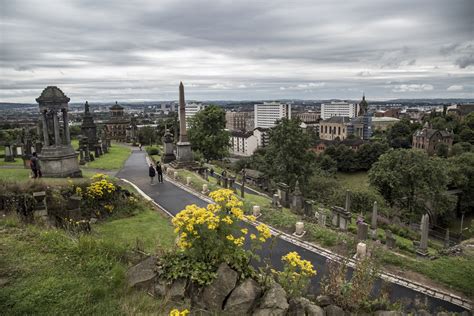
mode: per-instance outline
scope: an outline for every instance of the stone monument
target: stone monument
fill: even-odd
[[[373,206],[373,210],[371,220],[371,236],[373,240],[377,239],[377,228],[378,210],[378,206],[377,201],[374,201]]]
[[[299,187],[299,181],[297,180],[295,185],[295,189],[293,193],[292,199],[291,208],[292,211],[297,213],[300,214],[302,213],[303,205],[303,198],[302,193]]]
[[[425,213],[422,217],[420,226],[421,232],[421,237],[419,246],[416,252],[420,255],[423,256],[427,256],[428,254],[428,241],[429,221],[429,215]]]
[[[161,159],[163,163],[168,163],[174,161],[176,158],[173,148],[173,136],[170,131],[169,129],[166,129],[165,133],[162,139],[163,143],[164,151],[164,153]]]
[[[176,168],[190,167],[194,164],[190,141],[189,143],[187,133],[186,127],[185,106],[184,89],[183,82],[180,82],[179,89],[179,119],[180,127],[179,140],[177,144],[176,159],[172,164]]]
[[[82,120],[81,131],[82,135],[86,137],[87,137],[87,144],[90,151],[95,151],[95,147],[97,143],[97,127],[95,123],[91,113],[90,114],[89,105],[87,101],[85,102],[84,111],[84,115]]]
[[[44,146],[39,157],[43,175],[45,177],[82,177],[82,173],[79,167],[78,160],[78,156],[71,145],[68,121],[68,103],[70,100],[60,89],[54,86],[48,86],[36,100],[39,105],[40,114],[42,122],[43,142]],[[62,134],[61,128],[60,124],[62,124]]]

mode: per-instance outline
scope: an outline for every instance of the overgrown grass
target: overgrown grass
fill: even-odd
[[[30,179],[31,170],[27,169],[16,169],[0,168],[0,179],[2,180],[15,181],[22,181]]]
[[[154,249],[154,245],[165,248],[170,247],[175,236],[167,218],[149,210],[129,218],[119,219],[95,226],[93,234],[72,238],[62,230],[41,228],[34,226],[24,226],[11,218],[0,218],[0,279],[6,279],[7,283],[0,292],[0,310],[7,315],[124,315],[147,314],[164,314],[162,303],[158,300],[150,298],[146,293],[128,290],[125,284],[125,273],[128,266],[129,248],[134,245],[136,238],[141,238],[148,249]]]
[[[0,166],[13,166],[22,167],[23,165],[23,161],[21,157],[19,157],[15,158],[15,161],[11,162],[6,162],[5,163],[4,158],[0,158]]]
[[[109,149],[108,153],[98,158],[93,161],[86,164],[85,168],[90,168],[108,170],[114,170],[121,169],[125,162],[128,158],[131,152],[130,148],[126,146],[114,143]]]
[[[16,169],[0,168],[0,180],[13,181],[23,182],[26,181],[41,181],[50,185],[58,185],[67,183],[67,181],[79,182],[83,181],[92,177],[97,172],[82,169],[83,178],[46,178],[44,177],[40,179],[30,179],[31,173],[31,169]]]
[[[383,263],[411,270],[422,274],[451,288],[461,291],[469,297],[474,297],[474,256],[468,255],[453,257],[444,256],[434,260],[424,259],[417,259],[398,256],[388,251],[385,251],[382,257]]]
[[[368,176],[367,172],[358,172],[354,173],[337,173],[336,176],[336,180],[338,180],[346,189],[353,190],[357,190],[361,188],[367,188],[369,187],[369,183]]]

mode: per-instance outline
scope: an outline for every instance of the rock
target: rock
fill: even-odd
[[[235,288],[230,295],[226,302],[224,310],[226,314],[239,315],[246,315],[252,309],[256,299],[260,297],[261,293],[261,289],[259,285],[252,279],[247,279]]]
[[[223,303],[225,299],[234,288],[236,284],[238,276],[238,273],[230,268],[227,264],[223,263],[219,267],[217,271],[217,276],[215,280],[209,285],[205,287],[199,295],[195,296],[193,302],[197,307],[202,308],[213,311],[222,311]]]
[[[132,267],[128,270],[126,275],[128,284],[131,287],[143,289],[148,290],[153,290],[153,284],[155,281],[157,276],[157,272],[155,270],[155,266],[157,261],[156,257],[150,256],[136,265]]]
[[[167,294],[170,299],[174,301],[178,301],[184,299],[186,290],[187,283],[187,279],[181,278],[174,281],[169,288],[169,289]]]
[[[271,286],[269,290],[266,291],[261,300],[258,309],[257,308],[252,315],[257,316],[273,315],[272,316],[286,315],[289,305],[286,298],[286,293],[284,289],[278,283],[274,282]]]
[[[335,316],[344,315],[344,313],[343,309],[335,305],[329,305],[324,308],[326,315],[327,316]]]
[[[374,316],[403,316],[403,313],[398,311],[376,311],[374,314]]]
[[[329,296],[325,295],[319,295],[318,297],[317,295],[316,301],[317,305],[318,305],[324,308],[325,307],[332,304],[332,300]]]
[[[314,304],[310,304],[305,307],[306,314],[308,316],[324,316],[326,315],[325,311],[321,307]]]
[[[159,280],[155,285],[154,290],[154,294],[155,296],[160,298],[165,296],[166,295],[168,291],[168,287],[165,281]]]

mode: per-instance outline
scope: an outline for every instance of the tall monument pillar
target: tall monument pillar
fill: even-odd
[[[36,100],[39,104],[40,115],[42,120],[43,136],[43,146],[39,156],[40,164],[43,176],[48,177],[58,177],[62,178],[69,177],[82,177],[82,173],[79,167],[78,160],[78,156],[71,145],[70,140],[70,135],[68,121],[68,103],[70,100],[60,89],[54,86],[48,86]],[[61,117],[63,129],[63,137],[61,137],[60,129],[61,127],[58,114],[62,113]],[[51,138],[49,134],[49,130],[54,131]]]
[[[188,140],[186,127],[185,104],[184,91],[184,87],[182,82],[180,82],[179,89],[179,113],[180,127],[179,140],[177,144],[176,156],[176,160],[171,164],[178,168],[191,167],[194,163],[193,156],[190,143]]]

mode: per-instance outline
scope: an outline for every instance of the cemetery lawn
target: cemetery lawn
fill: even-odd
[[[335,177],[337,181],[341,183],[346,189],[353,190],[359,190],[362,188],[367,189],[369,186],[368,172],[364,172],[346,173],[338,172]]]
[[[82,169],[83,178],[75,178],[71,179],[61,178],[42,178],[39,180],[35,180],[30,178],[31,173],[31,169],[17,168],[0,168],[0,180],[17,181],[42,181],[52,185],[57,184],[63,184],[70,180],[75,182],[80,181],[87,178],[91,178],[96,172],[86,170]]]
[[[15,166],[22,167],[23,165],[23,160],[20,158],[15,158],[15,161],[13,162],[6,162],[5,163],[4,158],[0,158],[0,166]]]
[[[113,143],[109,149],[108,153],[91,162],[87,163],[85,167],[90,168],[108,170],[116,170],[121,169],[125,162],[128,158],[131,152],[130,147],[123,145]]]
[[[136,253],[130,251],[135,245],[137,237],[142,239],[146,250],[154,250],[158,247],[165,249],[171,247],[175,237],[169,219],[151,209],[146,209],[129,218],[111,219],[104,223],[93,225],[93,234],[77,237],[69,235],[62,230],[41,228],[37,226],[20,224],[15,217],[0,217],[0,283],[2,287],[0,293],[0,309],[3,313],[11,315],[110,315],[165,314],[163,302],[149,296],[144,292],[127,289],[125,278],[126,269],[136,260]]]

